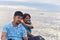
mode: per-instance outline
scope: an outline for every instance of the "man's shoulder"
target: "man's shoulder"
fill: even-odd
[[[19,24],[20,27],[24,27],[23,24]]]
[[[6,28],[10,26],[11,26],[11,22],[4,25],[5,28],[6,26]]]
[[[23,24],[19,24],[19,27],[23,29],[24,30],[25,30],[25,26],[24,28]]]

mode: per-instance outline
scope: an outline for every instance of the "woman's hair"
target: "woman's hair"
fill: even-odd
[[[24,19],[28,16],[31,18],[30,14],[26,13],[24,14],[23,15],[23,19]]]

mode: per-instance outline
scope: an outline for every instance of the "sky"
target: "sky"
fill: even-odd
[[[2,11],[5,7],[8,8],[6,7],[11,8],[17,9],[15,8],[20,8],[25,10],[26,9],[32,10],[43,11],[56,12],[60,12],[60,0],[0,0],[0,11],[2,8]],[[6,9],[5,8],[5,10],[6,10]]]

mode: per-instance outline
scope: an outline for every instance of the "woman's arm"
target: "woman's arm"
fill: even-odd
[[[33,37],[33,35],[28,31],[27,30],[27,35],[31,37]]]
[[[32,29],[34,28],[32,25],[28,24],[24,24],[26,23],[23,24]]]
[[[27,24],[23,22],[25,21],[21,21],[22,24],[32,29],[34,28],[31,24]]]

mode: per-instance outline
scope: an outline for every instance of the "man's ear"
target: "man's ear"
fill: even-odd
[[[15,19],[15,16],[13,16],[13,19]]]
[[[14,18],[16,17],[15,15]]]

